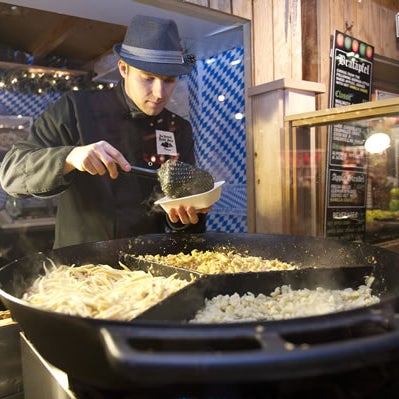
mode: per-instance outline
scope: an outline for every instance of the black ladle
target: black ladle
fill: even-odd
[[[210,190],[214,188],[214,180],[211,174],[192,165],[179,161],[173,160],[169,160],[161,165],[159,169],[153,170],[131,165],[131,172],[138,176],[154,178],[158,179],[164,194],[170,198],[179,198],[202,193]]]

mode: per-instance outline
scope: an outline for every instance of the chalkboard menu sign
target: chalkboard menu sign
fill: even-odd
[[[367,176],[366,172],[367,162],[364,145],[368,129],[355,124],[338,123],[330,127],[328,131],[328,160],[326,182],[325,236],[341,238],[351,240],[364,240],[366,222],[365,221]],[[330,103],[330,107],[337,107],[370,101],[374,50],[372,46],[342,32],[336,31],[334,36],[331,56]]]
[[[330,89],[330,106],[334,107],[365,102],[370,100],[372,73],[373,67],[374,47],[344,33],[337,31],[335,33],[332,55]]]
[[[365,168],[367,160],[364,145],[368,130],[361,126],[355,125],[351,125],[340,123],[338,123],[333,126],[329,135],[329,166],[336,168],[338,167],[343,168]]]
[[[336,207],[340,206],[345,207],[349,205],[351,207],[364,205],[365,198],[366,176],[364,173],[351,170],[346,170],[340,169],[336,170],[330,169],[330,173],[329,180],[330,186],[328,202],[329,207]],[[341,214],[346,211],[340,210]]]

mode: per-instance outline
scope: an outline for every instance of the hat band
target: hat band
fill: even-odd
[[[120,55],[128,58],[140,61],[159,63],[178,64],[183,64],[184,60],[182,55],[180,51],[158,50],[148,49],[136,47],[124,44],[122,44],[121,48]]]

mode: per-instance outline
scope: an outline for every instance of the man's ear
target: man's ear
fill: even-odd
[[[124,79],[126,77],[128,69],[128,65],[123,61],[122,60],[118,60],[118,68],[121,75]]]

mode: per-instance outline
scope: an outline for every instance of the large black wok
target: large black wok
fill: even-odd
[[[267,381],[305,377],[356,369],[397,359],[399,354],[398,307],[399,283],[399,256],[393,252],[368,245],[328,239],[279,235],[207,233],[199,235],[148,235],[127,239],[72,246],[52,251],[47,254],[33,254],[17,260],[0,269],[0,295],[5,306],[9,308],[22,330],[45,359],[68,374],[72,378],[97,387],[122,389],[145,384],[216,383]],[[189,252],[193,247],[201,250],[231,248],[254,255],[300,264],[301,270],[280,272],[246,273],[230,275],[197,275],[196,281],[131,322],[100,320],[65,315],[33,308],[19,299],[27,288],[43,271],[43,264],[50,265],[48,258],[59,264],[105,263],[117,267],[119,259],[133,268],[145,268],[149,266],[146,262],[138,261],[130,254]],[[224,324],[191,324],[187,322],[203,304],[205,298],[221,293],[269,293],[282,284],[290,284],[294,288],[323,286],[329,288],[358,287],[367,275],[374,275],[373,292],[381,297],[381,304],[328,315],[289,320]],[[152,269],[161,274],[180,273],[183,278],[188,272],[168,267],[157,266]]]

